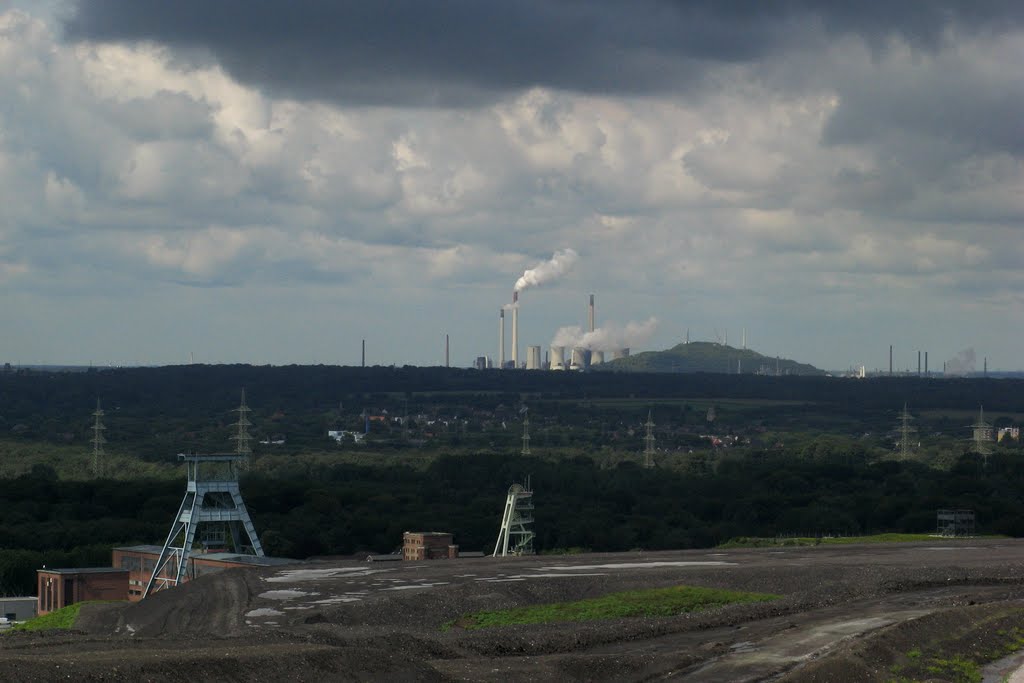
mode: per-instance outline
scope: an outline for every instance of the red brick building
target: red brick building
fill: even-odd
[[[139,545],[135,546],[113,548],[112,557],[113,566],[128,573],[127,599],[133,601],[141,600],[163,547],[156,545]],[[295,564],[297,560],[222,552],[210,553],[194,553],[189,557],[189,566],[184,576],[185,581],[210,573],[238,567],[262,567]]]
[[[42,615],[78,602],[97,600],[128,600],[128,580],[129,572],[123,569],[111,567],[77,568],[43,569],[37,570],[37,614]]]
[[[458,558],[458,545],[453,545],[453,534],[441,532],[404,532],[403,537],[403,560],[412,561],[420,560],[453,559]]]

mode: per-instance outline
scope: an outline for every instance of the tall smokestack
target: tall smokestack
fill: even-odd
[[[450,342],[448,333],[446,334],[445,343],[445,366],[446,368],[450,367],[449,360],[449,342]]]
[[[362,342],[362,354],[361,367],[365,368],[366,364],[366,354],[365,339],[363,339]]]
[[[889,350],[889,375],[892,376],[893,374],[893,347],[894,346],[890,345]]]
[[[922,362],[921,351],[918,351],[918,376],[920,377],[922,373]]]
[[[925,351],[924,356],[924,372],[925,376],[928,376],[928,351]]]
[[[499,369],[503,369],[505,365],[505,312],[503,307],[499,313]]]
[[[512,320],[512,360],[514,370],[519,368],[518,358],[518,292],[513,292],[513,299]]]
[[[595,300],[594,294],[590,294],[589,299],[589,306],[588,310],[589,318],[589,331],[594,333],[595,329]]]
[[[987,378],[987,357],[984,357],[983,362],[983,376]]]

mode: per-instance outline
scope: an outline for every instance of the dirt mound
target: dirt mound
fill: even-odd
[[[90,606],[82,611],[75,627],[92,635],[121,635],[130,637],[201,638],[241,636],[247,632],[244,616],[253,594],[261,589],[252,569],[232,569],[196,578],[172,590],[159,591],[141,602],[115,606]]]
[[[1024,633],[1024,601],[1018,600],[997,605],[990,604],[962,606],[929,614],[881,630],[865,638],[839,647],[834,654],[796,669],[781,680],[791,683],[833,682],[868,683],[889,681],[903,677],[910,680],[932,679],[939,680],[959,680],[957,669],[971,668],[967,662],[991,662],[1019,648],[1020,634]]]

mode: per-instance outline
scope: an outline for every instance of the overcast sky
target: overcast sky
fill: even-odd
[[[0,363],[148,363],[217,362],[358,364],[362,338],[371,364],[440,364],[448,332],[455,366],[497,352],[498,313],[523,271],[569,247],[580,255],[571,272],[521,295],[521,344],[549,345],[559,327],[586,322],[586,294],[596,293],[598,324],[658,321],[656,331],[636,350],[666,348],[684,339],[747,338],[749,347],[830,368],[886,367],[894,343],[897,367],[916,367],[916,351],[929,350],[932,369],[970,346],[994,368],[1019,369],[1024,293],[1024,3],[1015,1],[849,3],[845,1],[481,0],[175,0],[0,1]]]

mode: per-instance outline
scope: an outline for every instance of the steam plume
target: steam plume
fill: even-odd
[[[518,292],[528,288],[541,285],[547,282],[558,278],[570,271],[578,259],[578,254],[571,247],[555,252],[549,261],[539,263],[531,269],[527,269],[515,284],[514,291]]]
[[[613,323],[607,325],[590,332],[584,332],[580,326],[569,326],[560,328],[556,333],[551,344],[555,346],[563,346],[568,348],[581,347],[592,350],[598,350],[607,351],[621,348],[643,346],[656,330],[659,321],[654,317],[650,317],[646,322],[631,322],[623,327]]]
[[[975,366],[976,356],[973,348],[968,348],[956,354],[956,356],[946,362],[946,375],[968,375],[975,372]]]

